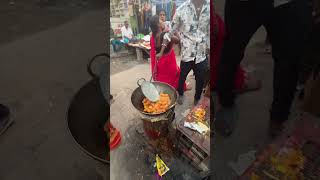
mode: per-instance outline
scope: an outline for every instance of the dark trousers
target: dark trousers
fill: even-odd
[[[255,32],[262,26],[266,28],[272,47],[272,55],[274,60],[273,81],[273,100],[271,110],[271,120],[277,120],[281,121],[287,119],[294,96],[298,79],[299,65],[305,40],[309,33],[312,21],[311,7],[308,5],[307,0],[295,0],[288,4],[274,8],[271,0],[250,0],[246,1],[234,0],[226,0],[225,9],[225,19],[227,34],[222,52],[221,59],[218,68],[218,73],[217,88],[220,104],[225,107],[230,107],[234,105],[235,94],[232,92],[234,79],[236,71],[244,55],[245,48]]]
[[[199,100],[201,96],[205,81],[208,68],[208,61],[207,59],[199,63],[195,64],[195,59],[194,61],[186,62],[181,61],[180,66],[180,74],[178,88],[178,92],[181,97],[184,93],[184,85],[187,75],[192,69],[195,75],[196,83],[196,90],[194,98],[197,100]]]

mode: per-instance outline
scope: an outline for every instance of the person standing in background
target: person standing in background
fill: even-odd
[[[150,30],[149,32],[150,23],[150,19],[152,15],[151,5],[149,3],[145,2],[144,7],[144,14],[143,12],[144,18],[144,29],[145,33],[144,31],[145,34],[149,34]]]
[[[166,14],[165,10],[162,9],[158,11],[158,15],[160,19],[162,27],[162,31],[165,32],[169,32],[169,31],[171,28],[171,22],[166,20]]]

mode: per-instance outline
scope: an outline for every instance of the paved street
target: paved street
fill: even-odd
[[[11,23],[1,27],[8,34],[1,34],[0,56],[1,60],[0,69],[1,74],[0,79],[1,86],[0,91],[0,102],[9,106],[15,123],[0,139],[0,180],[65,180],[93,180],[97,178],[95,161],[85,155],[76,145],[68,132],[66,115],[71,98],[91,78],[86,71],[86,66],[88,59],[98,53],[106,52],[106,34],[105,11],[97,6],[81,9],[71,14],[66,5],[53,7],[50,9],[59,8],[61,13],[65,7],[64,14],[54,15],[55,10],[36,13],[38,9],[34,6],[33,13],[34,17],[22,14],[32,10],[32,4],[24,3],[16,2],[16,8],[21,10],[19,15],[15,10],[8,10],[7,19],[14,15],[17,25],[21,26],[15,31],[10,31]],[[53,19],[53,23],[44,22],[45,17]],[[5,6],[1,4],[2,11]]]

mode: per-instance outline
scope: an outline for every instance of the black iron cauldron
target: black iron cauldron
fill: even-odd
[[[174,109],[176,104],[177,104],[178,93],[177,92],[173,87],[168,84],[161,82],[154,81],[153,83],[157,89],[159,93],[164,93],[169,94],[170,100],[171,98],[171,103],[169,106],[168,110]],[[138,86],[133,92],[131,96],[131,102],[134,107],[141,113],[145,115],[154,116],[161,115],[159,114],[163,114],[166,112],[157,114],[152,113],[148,113],[144,111],[143,103],[142,102],[145,97],[142,92],[141,88],[138,83]]]
[[[107,134],[104,130],[104,125],[110,116],[110,108],[109,103],[107,100],[109,92],[108,85],[109,78],[107,75],[109,67],[108,60],[101,65],[101,69],[107,69],[101,71],[101,76],[96,75],[92,72],[91,67],[93,63],[97,57],[108,57],[107,54],[101,54],[96,56],[89,61],[88,68],[88,72],[93,78],[81,88],[73,98],[71,102],[69,107],[67,116],[68,120],[68,126],[70,133],[82,151],[83,151],[93,158],[105,164],[109,164],[109,160],[106,159],[109,155],[109,140]]]

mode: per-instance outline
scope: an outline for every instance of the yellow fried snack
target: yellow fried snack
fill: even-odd
[[[156,102],[152,102],[146,98],[144,98],[142,102],[144,106],[144,111],[148,113],[159,114],[157,113],[162,113],[167,111],[169,106],[171,103],[171,102],[170,98],[168,94],[160,93],[160,99]]]
[[[203,120],[206,114],[206,113],[205,109],[201,108],[197,108],[194,113],[194,115],[197,119],[202,120]]]

